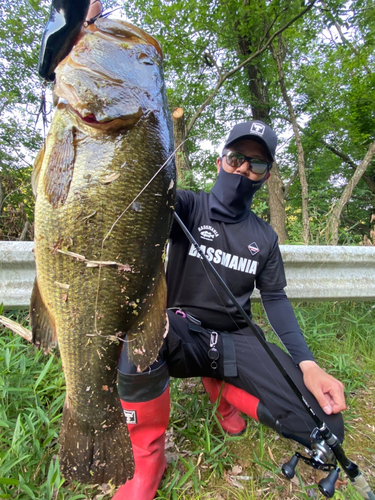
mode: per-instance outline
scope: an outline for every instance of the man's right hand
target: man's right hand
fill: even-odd
[[[327,415],[338,413],[346,409],[346,406],[344,392],[344,387],[341,382],[330,375],[317,365],[314,361],[307,360],[299,363],[299,366],[303,374],[303,379],[306,387],[315,397],[323,410]]]

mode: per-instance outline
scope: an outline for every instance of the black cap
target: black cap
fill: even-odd
[[[235,125],[230,132],[225,142],[224,149],[228,148],[235,141],[242,139],[249,139],[257,142],[263,145],[266,149],[272,160],[274,160],[277,143],[277,137],[274,131],[267,125],[261,121],[255,121],[245,122]]]

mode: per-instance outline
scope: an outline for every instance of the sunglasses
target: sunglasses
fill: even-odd
[[[249,164],[249,169],[254,173],[259,174],[263,174],[272,167],[272,162],[268,162],[257,158],[253,158],[246,156],[239,152],[233,151],[224,152],[223,157],[225,156],[227,164],[232,167],[237,168],[247,161]]]

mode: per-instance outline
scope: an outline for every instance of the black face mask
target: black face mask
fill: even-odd
[[[215,184],[210,192],[209,203],[210,219],[231,223],[239,222],[247,218],[250,212],[250,209],[255,192],[259,190],[267,178],[267,172],[261,181],[253,181],[242,175],[227,172],[221,168]]]

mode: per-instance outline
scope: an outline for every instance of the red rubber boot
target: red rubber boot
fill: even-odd
[[[245,420],[239,415],[240,411],[226,400],[224,396],[224,389],[227,387],[234,387],[216,379],[207,377],[202,377],[202,382],[205,389],[209,396],[211,403],[215,403],[219,397],[222,386],[221,398],[216,411],[216,415],[220,424],[224,431],[231,435],[237,436],[242,434],[245,432],[247,425]]]
[[[268,409],[259,399],[245,391],[230,384],[225,383],[222,392],[222,396],[227,402],[229,404],[233,405],[238,410],[244,413],[253,419],[274,430],[283,436],[283,429],[282,425],[271,413]]]
[[[221,386],[223,386],[221,393],[221,402],[224,401],[223,410],[220,412],[223,418],[218,417],[221,425],[229,434],[235,434],[229,430],[235,430],[238,419],[244,420],[239,416],[239,412],[243,412],[248,416],[257,421],[283,435],[283,429],[282,425],[270,412],[267,408],[259,399],[245,391],[230,384],[213,379],[208,378],[204,378],[204,385],[210,387],[215,387],[214,382],[218,384],[216,400],[219,394]],[[220,402],[218,409],[219,410],[222,403]],[[231,407],[235,413],[230,412]],[[210,394],[206,387],[207,392]]]
[[[236,387],[230,384],[225,383],[222,392],[222,396],[227,402],[235,407],[239,411],[244,413],[256,421],[260,421],[259,409],[264,406],[260,403],[259,399],[243,390]]]
[[[127,420],[130,437],[132,445],[135,465],[135,470],[133,478],[120,487],[112,500],[153,500],[165,470],[167,466],[165,456],[164,445],[165,447],[165,432],[168,426],[169,420],[170,400],[168,387],[163,394],[156,398],[147,402],[133,403],[121,401]]]

